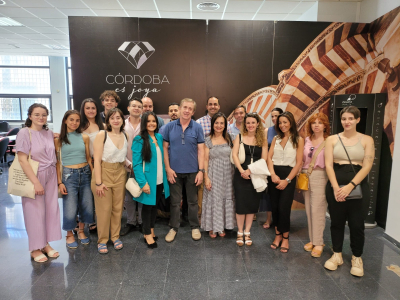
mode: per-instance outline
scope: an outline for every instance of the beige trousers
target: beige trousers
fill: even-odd
[[[125,195],[126,171],[124,167],[124,163],[109,163],[102,161],[102,181],[108,189],[103,197],[99,197],[96,193],[96,188],[94,172],[92,177],[91,188],[94,196],[95,204],[95,208],[97,216],[97,221],[98,243],[107,243],[110,238],[112,242],[118,239],[121,227],[121,220]]]
[[[308,222],[308,227],[310,242],[316,246],[320,246],[324,244],[323,239],[323,233],[325,228],[326,218],[325,218],[327,207],[327,202],[325,194],[325,190],[328,179],[326,172],[322,169],[314,169],[314,170],[309,178],[309,191],[302,191],[305,199],[305,205]],[[302,171],[306,173],[306,170]]]

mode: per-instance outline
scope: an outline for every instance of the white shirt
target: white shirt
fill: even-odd
[[[110,163],[125,162],[127,150],[127,141],[124,134],[124,144],[122,148],[123,149],[118,149],[115,145],[107,133],[107,137],[104,146],[102,160],[103,161]]]
[[[160,147],[157,147],[156,145],[157,157],[157,177],[156,184],[158,185],[163,183],[163,172],[162,161],[162,157]]]
[[[125,127],[124,129],[128,135],[128,139],[126,161],[127,159],[126,165],[129,166],[132,164],[132,148],[131,150],[133,140],[140,132],[140,121],[136,128],[133,127],[130,121],[130,115],[125,121]]]
[[[272,159],[274,165],[279,166],[287,166],[294,167],[296,164],[296,157],[297,149],[293,147],[293,144],[291,138],[289,138],[284,149],[281,145],[282,140],[277,138],[275,142],[274,153]]]

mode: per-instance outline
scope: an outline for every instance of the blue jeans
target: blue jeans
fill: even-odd
[[[94,213],[94,203],[91,188],[91,171],[89,165],[84,166],[86,167],[75,169],[63,167],[62,177],[62,181],[66,188],[68,194],[63,196],[63,230],[70,231],[76,227],[76,216],[79,215],[79,221],[86,224],[92,224],[94,221],[93,211]]]

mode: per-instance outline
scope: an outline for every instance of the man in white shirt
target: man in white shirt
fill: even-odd
[[[132,98],[129,102],[128,108],[129,113],[129,117],[125,121],[125,128],[124,128],[127,133],[129,138],[128,141],[126,161],[126,165],[128,165],[128,178],[133,174],[132,165],[132,150],[131,150],[133,139],[140,133],[140,129],[141,115],[143,111],[143,106],[142,101],[137,98]],[[124,205],[126,209],[127,213],[127,223],[121,228],[120,235],[123,236],[127,234],[138,226],[141,227],[142,221],[141,213],[142,211],[142,203],[138,203],[134,201],[132,195],[126,190]],[[136,207],[138,204],[138,217],[136,221]]]

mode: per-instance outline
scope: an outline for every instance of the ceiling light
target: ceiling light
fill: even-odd
[[[6,2],[4,0],[0,0],[0,5],[6,5]]]
[[[54,50],[69,50],[69,48],[61,45],[44,44],[43,44],[43,46],[47,47]]]
[[[217,10],[221,7],[220,6],[218,3],[212,2],[202,2],[197,5],[197,7],[199,10],[208,11],[212,11]]]
[[[20,23],[10,18],[4,17],[0,17],[0,26],[25,26]]]

